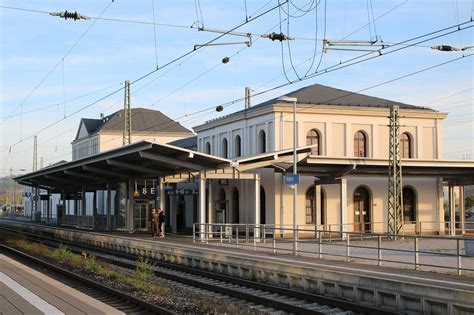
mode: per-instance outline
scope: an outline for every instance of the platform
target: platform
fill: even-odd
[[[395,311],[413,313],[460,314],[474,314],[474,281],[472,277],[467,277],[410,270],[388,267],[383,267],[285,254],[275,254],[247,249],[193,242],[191,237],[167,234],[165,238],[152,238],[150,234],[110,233],[69,229],[25,223],[4,222],[9,226],[36,233],[40,233],[69,241],[74,241],[97,247],[150,257],[164,261],[200,268],[211,271],[267,283],[289,287],[327,296],[339,298],[358,303],[380,307]]]
[[[28,267],[0,253],[0,314],[6,314],[10,315],[21,314],[50,314],[54,315],[65,314],[125,314],[120,311],[84,294],[83,293],[63,284],[52,278]]]

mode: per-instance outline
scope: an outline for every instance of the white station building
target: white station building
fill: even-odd
[[[292,173],[293,145],[293,104],[274,99],[207,122],[194,128],[194,133],[158,112],[144,109],[132,109],[133,144],[122,147],[123,110],[99,120],[82,119],[73,146],[73,161],[56,165],[15,178],[19,183],[43,189],[48,194],[37,208],[48,221],[61,217],[58,223],[109,229],[146,230],[151,208],[160,206],[167,211],[168,225],[172,231],[187,231],[196,223],[216,223],[263,224],[280,227],[293,225],[293,190],[284,182],[284,175]],[[448,114],[427,108],[410,105],[319,85],[312,85],[285,95],[296,99],[296,146],[298,150],[297,172],[302,176],[297,188],[296,225],[320,229],[340,231],[386,232],[388,219],[389,112],[392,106],[399,105],[403,183],[403,228],[405,232],[442,233],[465,229],[463,200],[464,186],[474,184],[474,161],[443,161],[443,123]]]

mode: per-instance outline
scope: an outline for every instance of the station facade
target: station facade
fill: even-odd
[[[146,230],[151,208],[161,206],[167,211],[168,226],[174,231],[190,229],[193,223],[243,223],[292,226],[292,189],[284,183],[284,175],[292,173],[293,123],[292,104],[274,99],[196,126],[193,133],[157,111],[142,109],[132,109],[132,123],[133,141],[142,140],[151,143],[169,145],[153,148],[156,152],[134,151],[122,161],[115,161],[109,157],[126,149],[122,147],[123,118],[120,111],[99,120],[82,119],[73,143],[73,162],[51,167],[50,172],[62,169],[64,177],[48,174],[39,176],[28,174],[18,178],[19,182],[32,186],[42,186],[52,191],[63,189],[74,176],[100,183],[97,175],[101,169],[88,165],[88,160],[101,153],[104,159],[93,163],[105,163],[110,170],[102,169],[102,174],[107,176],[107,189],[81,184],[81,192],[72,192],[64,199],[66,193],[52,194],[42,207],[64,207],[64,223],[81,225],[80,217],[92,217],[96,219],[84,219],[91,228],[105,227],[117,229]],[[463,186],[472,184],[474,179],[474,163],[469,161],[443,161],[443,122],[447,114],[430,109],[386,100],[319,85],[314,85],[286,94],[297,99],[296,110],[298,161],[297,169],[302,181],[297,187],[297,225],[348,231],[383,232],[387,230],[389,115],[390,106],[400,106],[401,150],[403,170],[404,230],[415,232],[420,228],[427,232],[438,233],[455,226],[464,228],[463,199]],[[157,153],[160,149],[180,152],[179,163],[173,163]],[[109,223],[105,224],[98,217],[107,217],[107,202],[110,202]],[[120,172],[120,167],[128,172],[123,181],[114,172]],[[202,165],[186,160],[195,160],[193,153],[208,164]],[[83,172],[67,170],[76,161]],[[203,187],[202,178],[207,180]]]

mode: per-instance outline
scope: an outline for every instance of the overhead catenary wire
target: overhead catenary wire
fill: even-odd
[[[11,113],[10,115],[15,113],[17,109],[25,103],[50,76],[62,62],[71,52],[79,43],[82,39],[91,29],[96,23],[95,21],[89,25],[86,29],[78,38],[70,48],[66,52],[43,78],[39,82],[27,95],[20,103]],[[111,5],[114,2],[112,1],[100,12],[99,17],[103,15]],[[27,11],[34,12],[38,12],[38,10],[24,10]],[[11,7],[1,6],[0,7],[12,9]],[[13,8],[14,9],[19,9],[17,8]]]
[[[456,25],[448,27],[422,35],[400,42],[394,45],[395,46],[401,44],[402,46],[395,50],[390,51],[384,54],[385,55],[404,49],[408,48],[410,46],[404,45],[414,40],[420,40],[417,42],[411,44],[414,45],[431,40],[437,38],[459,31],[463,30],[460,26]],[[316,75],[320,75],[325,74],[351,65],[360,63],[362,61],[358,61],[351,64],[346,65],[342,64],[338,64],[322,70],[322,71]],[[253,94],[256,96],[275,90],[296,82],[290,82]],[[240,98],[223,104],[222,105],[226,107],[240,102],[244,99]],[[452,31],[426,39],[422,39],[422,38],[433,35],[437,33],[449,30],[452,28],[457,28],[453,31]],[[195,112],[195,114],[199,114],[214,109],[214,105],[213,107]],[[382,54],[381,54],[367,58],[365,61],[383,56]],[[315,76],[316,74],[311,75],[304,79],[308,79]],[[357,58],[348,59],[348,61],[352,61]],[[468,24],[470,22],[465,22],[461,25]],[[185,116],[177,118],[179,119],[185,117]],[[468,28],[473,26],[469,26],[464,29]],[[332,68],[336,66],[336,68]]]
[[[323,101],[322,103],[329,103],[344,98],[348,96],[366,91],[372,89],[407,78],[430,70],[441,67],[448,64],[458,61],[464,58],[470,57],[474,54],[472,54],[459,57],[440,63],[431,66],[394,78],[360,89],[354,92],[348,92],[340,96]],[[163,125],[174,123],[178,120],[182,118],[187,118],[187,116],[182,116],[171,121],[163,124],[156,124],[149,127],[139,130],[134,131],[137,132],[141,132],[146,131],[157,126],[164,127]],[[300,104],[295,112],[300,113],[309,109],[313,108],[313,105],[306,105],[300,106]],[[197,113],[206,115],[207,111],[214,110],[214,105],[213,107],[201,110],[196,112]],[[265,123],[273,121],[276,119],[280,119],[281,117],[273,118],[260,122]],[[65,154],[61,154],[63,155],[53,157],[52,159],[58,158],[71,153],[71,149]],[[287,113],[283,116],[290,115],[292,113]],[[115,140],[116,139],[111,139],[106,141],[106,142]],[[229,104],[225,106],[232,105]]]
[[[124,84],[122,83],[118,83],[120,84],[115,84],[90,92],[83,94],[65,101],[66,104],[75,101],[79,99],[99,93],[117,86],[122,85]],[[56,102],[56,103],[43,106],[27,111],[24,111],[22,114],[24,115],[44,110],[49,108],[56,107],[60,106],[62,104],[60,102]],[[21,115],[19,114],[15,114],[4,117],[2,121],[0,121],[0,125],[1,125],[6,121],[11,118],[16,117]]]
[[[253,17],[247,21],[242,22],[227,31],[208,41],[204,44],[199,47],[189,51],[169,61],[163,65],[153,70],[146,73],[130,82],[130,85],[134,84],[150,76],[160,70],[167,67],[172,64],[208,46],[219,39],[239,28],[261,17],[278,8],[282,5],[286,3],[286,1],[276,5]],[[40,129],[34,133],[29,135],[28,137],[22,138],[18,141],[10,145],[11,148],[18,144],[56,125],[62,121],[88,108],[117,93],[124,88],[120,88],[104,96],[73,112],[65,117],[46,126]],[[0,151],[4,153],[5,149]]]

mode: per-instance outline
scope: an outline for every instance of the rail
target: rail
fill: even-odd
[[[203,224],[195,223],[193,227],[193,242],[213,243],[222,246],[232,246],[263,251],[275,254],[293,254],[293,245],[296,249],[296,255],[308,256],[314,258],[337,259],[352,262],[371,263],[380,266],[385,265],[399,268],[408,266],[416,270],[455,272],[459,275],[465,273],[474,274],[474,259],[465,252],[464,244],[470,242],[474,245],[474,237],[420,235],[375,233],[322,230],[312,228],[305,228],[300,226],[295,230],[289,227],[270,225],[240,224]],[[293,239],[293,233],[295,237],[295,245]]]

